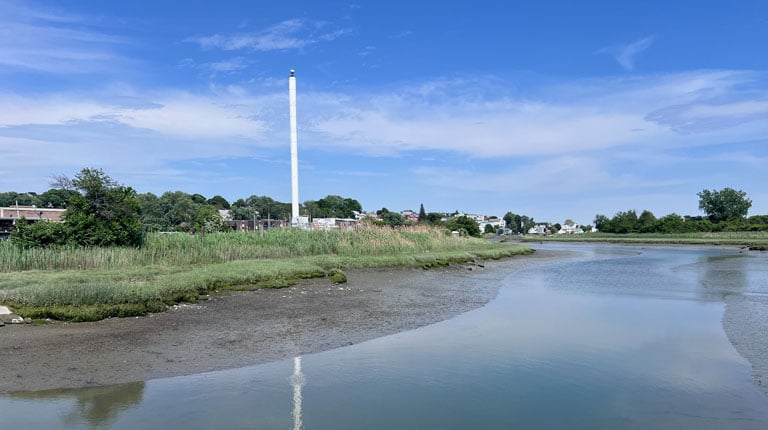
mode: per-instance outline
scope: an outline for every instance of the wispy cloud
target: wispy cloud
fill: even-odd
[[[627,45],[600,49],[597,53],[606,53],[614,56],[615,60],[626,70],[631,71],[634,69],[636,57],[651,46],[655,40],[655,36],[650,36],[638,40]]]
[[[718,72],[704,71],[663,76],[585,81],[543,89],[540,96],[518,97],[502,89],[513,85],[498,85],[495,94],[486,94],[483,82],[470,80],[440,81],[397,90],[388,89],[386,94],[356,94],[340,106],[319,108],[308,130],[319,135],[312,141],[325,142],[351,150],[383,155],[419,150],[439,150],[460,153],[479,158],[530,156],[596,150],[635,145],[662,147],[701,145],[724,140],[735,141],[753,139],[768,133],[768,123],[764,122],[765,95],[741,92],[740,87],[762,77],[741,72]],[[699,133],[694,137],[683,132],[697,124]],[[712,118],[724,118],[712,124]]]
[[[256,32],[246,32],[229,35],[218,34],[207,36],[190,37],[186,41],[196,43],[205,49],[240,50],[266,51],[300,49],[323,41],[331,41],[343,36],[350,31],[342,29],[329,29],[326,23],[315,22],[302,19],[290,19]]]
[[[127,60],[118,53],[120,47],[126,44],[127,40],[93,24],[98,20],[54,10],[37,9],[8,2],[0,1],[0,69],[23,69],[56,74],[83,74],[96,73],[115,69],[125,65]]]

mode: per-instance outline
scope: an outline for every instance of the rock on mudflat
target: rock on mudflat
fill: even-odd
[[[6,323],[17,324],[31,323],[31,319],[27,318],[26,319],[12,313],[12,311],[8,307],[4,306],[0,306],[0,326],[4,326]]]

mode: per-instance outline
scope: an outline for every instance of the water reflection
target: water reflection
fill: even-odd
[[[727,299],[728,296],[734,294],[742,294],[748,286],[747,267],[749,263],[749,256],[740,253],[739,254],[710,256],[706,257],[703,263],[705,269],[698,272],[700,273],[699,281],[706,291],[717,294],[723,299]]]
[[[731,250],[595,246],[578,248],[584,258],[549,263],[510,273],[497,298],[486,306],[441,323],[331,351],[253,367],[148,382],[143,392],[133,384],[95,389],[60,391],[61,397],[40,393],[15,394],[9,399],[0,396],[0,413],[8,427],[45,428],[99,426],[121,429],[150,428],[234,428],[303,429],[305,418],[313,429],[352,429],[579,428],[642,429],[647,428],[768,429],[768,402],[752,384],[749,365],[734,349],[723,332],[723,290],[763,298],[768,289],[768,256],[736,257]],[[763,333],[768,323],[750,320],[745,326]],[[764,302],[761,307],[745,315],[766,315]],[[50,417],[29,425],[29,415]],[[312,385],[307,387],[305,372],[311,375]],[[7,421],[5,411],[14,411]]]
[[[301,356],[294,357],[294,372],[290,378],[290,382],[293,388],[293,410],[292,414],[293,420],[293,430],[303,430],[302,411],[302,389],[305,383],[305,378],[301,368]]]
[[[93,428],[109,428],[116,421],[120,414],[142,403],[145,386],[144,381],[119,385],[73,389],[49,390],[44,391],[11,393],[10,398],[17,400],[33,401],[37,402],[42,401],[75,400],[72,409],[64,413],[61,421],[68,426],[76,426],[84,423]]]

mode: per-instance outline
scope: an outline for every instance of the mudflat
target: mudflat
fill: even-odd
[[[176,306],[166,312],[137,318],[116,318],[90,323],[53,323],[42,325],[10,325],[0,328],[0,392],[24,391],[104,385],[131,382],[253,365],[336,348],[438,322],[484,305],[495,297],[503,279],[513,270],[563,257],[564,252],[540,251],[530,255],[472,265],[461,265],[429,270],[415,269],[359,270],[347,271],[348,283],[335,285],[327,280],[309,280],[285,289],[263,289],[212,296],[208,301]]]

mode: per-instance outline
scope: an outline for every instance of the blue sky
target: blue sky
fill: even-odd
[[[254,2],[141,1],[121,2],[0,0],[0,191],[46,191],[51,174],[73,175],[85,166],[97,167],[140,192],[182,191],[234,199],[255,194],[290,200],[287,76],[292,67],[297,73],[301,201],[335,194],[358,199],[365,209],[417,210],[422,202],[427,211],[459,211],[500,215],[510,210],[542,221],[591,223],[596,213],[649,209],[659,216],[669,213],[699,215],[697,193],[703,189],[742,188],[754,202],[750,214],[768,214],[768,2],[762,1],[525,1],[332,1]]]

